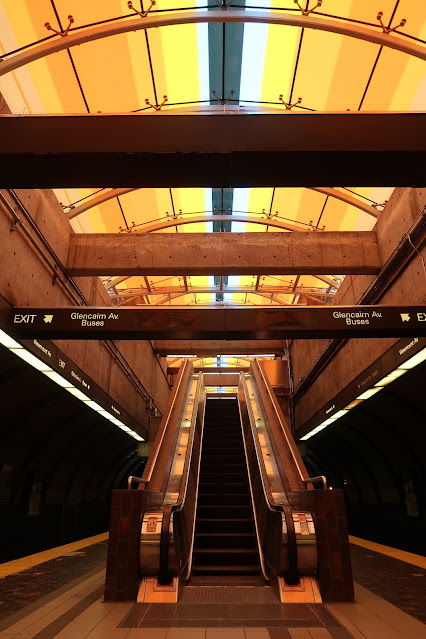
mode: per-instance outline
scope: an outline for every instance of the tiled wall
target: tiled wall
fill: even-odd
[[[342,490],[314,490],[313,494],[314,498],[314,516],[318,546],[320,590],[324,601],[353,601],[354,597],[353,581],[344,498]]]
[[[138,589],[139,571],[139,555],[141,520],[146,500],[146,492],[139,490],[114,490],[112,494],[111,516],[106,576],[105,593],[105,601],[136,601]]]

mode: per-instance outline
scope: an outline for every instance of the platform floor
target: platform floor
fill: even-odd
[[[203,587],[185,591],[178,608],[170,604],[103,603],[103,597],[107,543],[103,535],[0,566],[0,637],[47,639],[138,639],[426,639],[426,559],[397,551],[359,540],[351,545],[355,585],[356,603],[334,604],[296,604],[280,606],[265,591],[263,604],[255,603],[256,595],[252,587],[245,587],[232,597],[221,589],[217,590],[214,603],[207,603]]]

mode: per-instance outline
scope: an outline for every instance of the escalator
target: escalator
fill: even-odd
[[[317,493],[331,504],[329,490],[315,490],[312,482],[323,478],[309,478],[264,370],[258,361],[254,361],[249,369],[235,374],[237,389],[233,397],[213,397],[206,393],[203,372],[195,372],[187,359],[181,369],[142,478],[129,478],[129,487],[137,484],[141,526],[139,549],[133,533],[126,552],[132,556],[139,551],[139,573],[132,576],[139,580],[138,602],[177,602],[183,587],[189,585],[273,585],[280,602],[321,601],[318,585],[319,548],[325,557],[327,525]],[[331,568],[323,568],[325,591],[337,564],[336,551]],[[321,529],[321,544],[317,544],[317,522]],[[115,555],[110,562],[125,562]],[[333,515],[328,504],[327,521]],[[344,543],[340,539],[338,553]]]
[[[219,400],[207,399],[204,424],[203,445],[199,478],[198,503],[196,518],[192,578],[191,583],[195,583],[194,577],[210,575],[221,576],[252,576],[260,574],[258,552],[241,428],[237,399]]]

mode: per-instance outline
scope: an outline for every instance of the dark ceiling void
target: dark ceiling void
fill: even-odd
[[[426,461],[424,453],[426,449],[426,414],[424,406],[424,393],[426,386],[426,362],[388,385],[381,391],[307,441],[305,463],[312,474],[324,474],[333,488],[342,488],[345,492],[349,526],[349,534],[424,555],[424,540],[426,521]]]
[[[0,518],[5,523],[0,530],[0,561],[6,561],[80,538],[107,531],[109,524],[109,505],[111,490],[122,478],[123,468],[138,469],[141,461],[136,456],[137,443],[117,427],[109,422],[4,348],[0,346],[0,436],[1,440],[0,459]]]

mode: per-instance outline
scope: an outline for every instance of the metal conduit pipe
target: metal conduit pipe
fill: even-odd
[[[17,213],[4,195],[0,191],[0,200],[14,220],[13,231],[19,223],[22,232],[52,273],[55,282],[57,281],[63,286],[67,293],[76,304],[90,306],[89,302],[73,279],[68,274],[65,267],[60,260],[44,235],[37,226],[28,210],[13,189],[6,189],[18,209],[30,226],[39,240],[43,248],[39,245],[29,231],[23,224]],[[154,398],[149,394],[124,356],[119,350],[113,341],[109,342],[104,339],[103,344],[109,351],[112,357],[124,371],[134,386],[137,392],[142,395],[146,402],[152,401],[155,407]],[[53,262],[53,264],[46,255],[45,252],[46,250]],[[164,372],[157,359],[157,362],[164,375]],[[58,269],[63,273],[58,275]]]
[[[421,237],[426,227],[426,207],[424,207],[408,230],[402,237],[397,247],[384,264],[380,272],[374,279],[358,301],[358,305],[377,303],[399,276],[403,268],[420,252],[426,241],[426,237]],[[312,384],[331,361],[340,349],[347,343],[349,339],[334,339],[327,346],[310,370],[297,387],[291,400],[291,413],[294,417],[294,408]],[[419,245],[415,246],[412,242],[419,239]]]
[[[376,277],[363,294],[358,303],[363,304],[377,303],[383,296],[388,289],[398,277],[403,269],[415,256],[423,247],[426,241],[426,234],[422,239],[421,234],[426,228],[426,207],[424,207],[408,230],[402,237],[397,247],[389,257]],[[412,243],[419,239],[419,244],[417,247]]]

